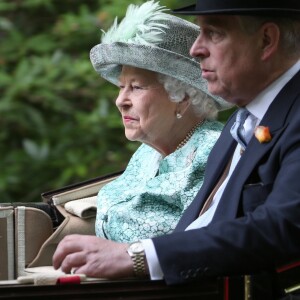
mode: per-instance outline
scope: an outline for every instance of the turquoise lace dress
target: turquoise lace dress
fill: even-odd
[[[132,157],[124,173],[112,182],[106,185],[99,191],[97,207],[96,232],[97,236],[120,242],[128,242],[169,233],[174,229],[183,212],[194,198],[202,184],[207,158],[219,135],[223,125],[216,121],[206,121],[201,127],[197,128],[193,135],[184,146],[164,158],[154,149],[144,144],[139,147]]]

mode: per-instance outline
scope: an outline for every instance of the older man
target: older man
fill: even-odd
[[[77,236],[68,236],[59,246],[54,256],[54,267],[60,267],[67,272],[76,267],[77,272],[93,276],[116,278],[135,274],[140,275],[148,271],[152,279],[164,278],[168,284],[180,283],[206,276],[240,274],[266,270],[273,270],[278,266],[300,258],[300,84],[300,0],[287,0],[283,1],[271,0],[198,0],[196,4],[177,11],[184,14],[196,15],[201,31],[190,52],[199,59],[203,77],[207,80],[209,91],[242,108],[229,119],[208,160],[204,183],[197,196],[180,220],[175,232],[169,235],[137,242],[129,246],[91,237]]]

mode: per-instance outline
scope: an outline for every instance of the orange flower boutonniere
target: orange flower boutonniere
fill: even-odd
[[[255,129],[254,133],[256,138],[257,138],[260,143],[265,143],[271,141],[272,138],[269,129],[269,127],[261,126],[257,126]]]

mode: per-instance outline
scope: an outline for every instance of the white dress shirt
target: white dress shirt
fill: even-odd
[[[300,60],[297,63],[260,93],[254,100],[249,103],[246,107],[250,113],[244,124],[245,131],[249,141],[253,135],[254,128],[259,124],[272,102],[280,91],[287,83],[300,69]],[[217,191],[209,208],[206,212],[199,217],[185,229],[188,230],[200,228],[208,225],[211,221],[221,198],[228,181],[238,162],[240,157],[240,145],[237,145],[233,157],[229,172],[225,180]],[[142,240],[145,251],[151,279],[156,280],[163,279],[163,273],[160,266],[154,245],[151,239]]]

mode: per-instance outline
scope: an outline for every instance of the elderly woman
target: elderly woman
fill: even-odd
[[[207,158],[223,126],[215,120],[218,110],[224,109],[226,105],[223,100],[209,95],[201,75],[198,63],[190,57],[188,52],[198,34],[199,29],[196,25],[171,15],[164,13],[165,9],[153,1],[148,1],[139,7],[130,5],[125,17],[119,25],[116,20],[112,27],[102,38],[102,43],[91,49],[91,60],[95,69],[101,76],[119,87],[119,95],[116,100],[116,105],[120,111],[125,129],[125,135],[130,140],[143,143],[134,154],[123,174],[100,190],[98,197],[96,225],[97,236],[120,242],[128,242],[164,234],[172,231],[183,212],[194,198],[202,183]]]

